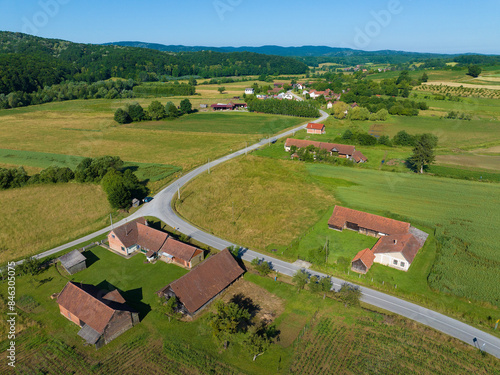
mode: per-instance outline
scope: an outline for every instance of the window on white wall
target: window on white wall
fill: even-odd
[[[405,267],[405,262],[402,262],[400,263],[401,267]]]
[[[394,265],[398,265],[398,261],[397,260],[393,260],[393,263]]]

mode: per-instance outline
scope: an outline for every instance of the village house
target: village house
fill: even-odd
[[[173,263],[190,269],[202,261],[204,253],[203,250],[197,248],[191,245],[180,242],[171,237],[166,233],[147,226],[147,221],[143,218],[139,218],[114,229],[108,234],[108,241],[110,249],[127,256],[137,251],[144,253],[148,261],[153,261],[158,258],[168,263]]]
[[[368,213],[339,206],[335,206],[333,213],[328,222],[329,228],[340,231],[347,229],[378,238],[379,239],[372,249],[365,249],[359,252],[352,261],[352,270],[357,272],[366,273],[374,262],[392,267],[400,270],[407,271],[411,265],[418,251],[424,244],[429,234],[413,227],[408,223]],[[368,254],[368,250],[372,254]]]
[[[312,123],[308,123],[307,127],[306,125],[307,133],[310,134],[325,134],[325,126],[324,124]]]
[[[174,296],[178,299],[180,306],[180,310],[184,315],[194,316],[219,295],[229,286],[237,280],[244,272],[232,255],[229,250],[225,249],[219,253],[210,257],[187,274],[169,284],[157,292],[158,297],[163,297],[167,300]]]
[[[245,94],[248,95],[254,95],[255,91],[253,88],[246,88],[245,90]]]
[[[70,282],[68,282],[59,295],[57,301],[61,314],[82,328],[77,334],[84,339],[87,344],[94,345],[97,349],[108,343],[138,323],[139,323],[139,314],[125,304],[125,300],[120,293],[116,289],[110,292],[105,292],[92,285]]]
[[[329,109],[333,108],[333,104],[330,100],[327,104],[327,109]]]
[[[287,138],[284,147],[286,152],[290,152],[292,145],[299,149],[301,148],[305,148],[311,145],[317,148],[322,149],[326,149],[331,155],[335,155],[341,158],[351,159],[356,162],[364,162],[368,159],[360,152],[356,153],[355,146],[350,145],[336,144],[324,142],[304,140],[295,139],[291,138]],[[356,158],[353,158],[354,154],[356,154]]]

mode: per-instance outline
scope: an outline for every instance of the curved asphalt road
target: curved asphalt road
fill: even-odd
[[[151,216],[156,217],[170,226],[200,242],[220,250],[232,245],[238,245],[209,234],[180,218],[172,208],[171,203],[179,189],[195,177],[203,173],[208,173],[210,168],[266,145],[274,140],[292,135],[297,131],[305,128],[306,124],[270,138],[262,140],[258,143],[218,159],[195,169],[180,178],[164,189],[155,196],[154,200],[144,205],[131,216],[115,224],[116,227],[141,216]],[[404,316],[461,340],[482,350],[500,359],[500,339],[473,327],[444,315],[420,306],[366,287],[360,287],[362,294],[362,301],[394,313]],[[247,261],[257,258],[270,262],[274,270],[285,275],[293,276],[301,267],[248,249],[242,249],[242,258]],[[80,239],[37,255],[40,258],[51,255],[90,240],[99,235],[110,231],[112,227],[108,227]],[[338,290],[345,281],[332,277],[333,289]],[[322,116],[314,122],[323,122],[328,116],[327,112],[321,111]],[[321,277],[329,277],[328,275],[309,270],[310,275],[317,275]]]

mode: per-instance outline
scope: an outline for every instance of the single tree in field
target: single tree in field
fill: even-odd
[[[197,82],[195,78],[194,77],[190,77],[189,80],[189,84],[193,86],[196,86],[197,84]]]
[[[431,134],[423,134],[417,137],[415,145],[413,149],[413,153],[410,159],[411,162],[415,168],[417,170],[421,173],[423,173],[424,166],[433,163],[435,159],[434,148],[437,144],[437,138]]]
[[[323,277],[319,282],[320,287],[322,292],[324,293],[323,298],[325,298],[327,291],[328,293],[331,289],[333,284],[331,278],[329,277]]]
[[[425,72],[422,74],[421,81],[423,82],[427,82],[428,80],[428,76]]]
[[[315,276],[311,276],[309,283],[309,289],[312,293],[316,293],[320,291],[321,289],[321,285],[320,287],[319,280],[320,280],[318,276],[314,275]]]
[[[240,331],[242,326],[250,321],[251,316],[248,310],[239,306],[233,302],[225,303],[220,300],[218,300],[215,305],[217,313],[210,314],[209,323],[212,329],[212,333],[215,339],[221,343],[226,348],[231,337],[235,334]]]
[[[482,70],[478,65],[469,65],[468,69],[468,73],[467,74],[475,78],[477,77],[481,74]]]
[[[292,280],[297,286],[299,291],[305,287],[309,280],[309,275],[305,270],[301,269],[296,272],[293,277]]]
[[[225,90],[225,87],[221,86],[223,87],[218,87],[218,89],[217,89],[221,95]]]
[[[192,105],[190,101],[186,98],[187,99],[182,100],[180,104],[180,109],[183,114],[187,114],[191,112],[192,110]]]

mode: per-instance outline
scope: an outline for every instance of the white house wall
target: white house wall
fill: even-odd
[[[401,253],[376,253],[374,262],[384,265],[389,266],[396,269],[407,271],[411,265],[404,257]],[[398,262],[396,266],[394,263],[395,259]],[[402,261],[404,264],[404,266],[401,266]]]

